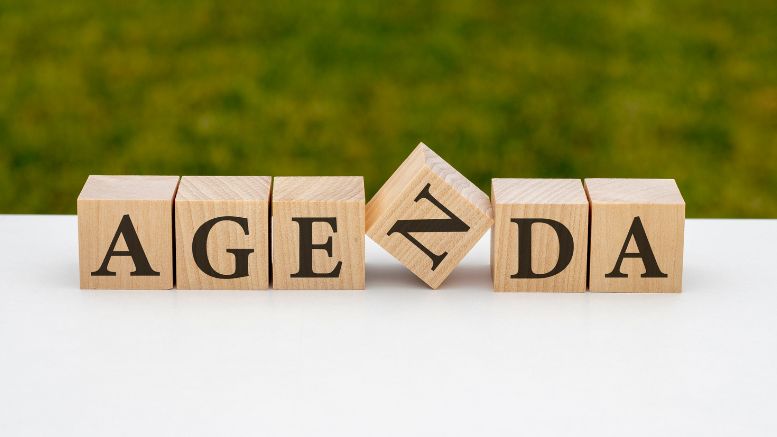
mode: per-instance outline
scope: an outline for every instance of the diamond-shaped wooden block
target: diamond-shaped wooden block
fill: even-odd
[[[388,180],[366,206],[366,221],[367,235],[391,254],[433,289],[439,287],[452,271],[492,225],[493,215],[489,196],[481,190],[424,144],[420,143]]]

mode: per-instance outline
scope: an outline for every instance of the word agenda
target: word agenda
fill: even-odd
[[[362,176],[286,177],[248,176],[89,176],[77,200],[81,289],[300,289],[365,289],[365,233],[433,289],[439,287],[487,230],[491,229],[491,270],[495,291],[598,292],[681,292],[682,282],[685,203],[673,179],[492,179],[491,198],[421,142],[366,205]]]

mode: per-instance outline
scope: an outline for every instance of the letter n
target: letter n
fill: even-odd
[[[430,202],[449,217],[446,219],[427,219],[397,220],[387,233],[388,237],[397,232],[403,236],[429,257],[432,262],[431,270],[434,271],[449,253],[436,254],[421,243],[411,234],[416,233],[468,232],[470,227],[435,198],[430,192],[430,188],[431,184],[427,183],[414,200],[415,203],[425,199]]]

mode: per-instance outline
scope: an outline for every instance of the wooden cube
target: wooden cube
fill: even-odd
[[[588,226],[589,203],[580,179],[493,179],[491,195],[494,212],[494,224],[491,235],[491,262],[494,291],[584,292],[586,288],[587,270]]]
[[[433,289],[439,287],[463,258],[486,232],[493,222],[491,204],[487,195],[428,147],[421,142],[369,202],[366,209],[367,234]]]
[[[269,285],[269,206],[271,178],[264,176],[183,176],[175,200],[176,264],[176,288],[183,289],[267,289]]]
[[[585,184],[591,205],[590,260],[589,289],[598,292],[681,292],[682,285],[685,203],[675,181],[671,179],[586,179]]]
[[[272,206],[272,227],[273,289],[365,289],[364,211],[365,207],[364,184],[362,177],[275,177],[273,183]]]
[[[173,202],[179,180],[178,176],[89,176],[77,200],[79,243],[80,285],[82,289],[171,289],[173,285]]]

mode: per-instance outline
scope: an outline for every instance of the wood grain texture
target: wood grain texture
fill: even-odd
[[[366,209],[367,235],[396,258],[428,285],[433,288],[438,288],[493,223],[491,203],[488,196],[423,143],[420,143],[368,203]],[[441,263],[433,270],[433,263],[427,255],[401,233],[388,233],[398,220],[435,219],[447,219],[448,215],[429,200],[415,200],[427,185],[432,196],[470,228],[465,232],[415,232],[410,235],[434,254],[447,254]]]
[[[681,292],[682,285],[685,203],[675,181],[671,179],[585,179],[585,185],[591,206],[590,252],[589,263],[589,290],[597,292]],[[623,260],[620,271],[628,276],[624,278],[606,277],[614,268],[636,216],[640,219],[651,248],[659,267],[667,278],[645,278],[641,276],[646,270],[643,261],[638,258],[627,258]],[[636,242],[631,238],[627,249],[629,253],[637,252]]]
[[[271,176],[183,176],[175,199],[176,265],[176,285],[178,289],[239,289],[246,290],[267,289],[269,285],[269,207],[271,184]],[[207,258],[214,271],[223,275],[234,275],[237,267],[236,255],[229,253],[229,249],[250,249],[254,251],[248,255],[248,275],[235,278],[219,278],[208,274],[198,267],[193,256],[193,239],[198,229],[208,221],[225,216],[245,218],[248,231],[247,236],[239,223],[223,220],[212,227],[207,238]]]
[[[495,291],[584,292],[586,288],[587,270],[588,226],[589,203],[581,181],[577,179],[493,179],[491,196],[494,210],[494,224],[491,235],[491,268]],[[518,270],[519,255],[518,246],[519,236],[518,225],[511,219],[528,219],[532,218],[556,220],[570,231],[574,244],[571,261],[561,272],[546,278],[511,278]],[[546,273],[551,271],[559,259],[559,238],[554,230],[546,224],[536,223],[531,226],[531,270],[536,273]]]
[[[273,289],[365,289],[364,235],[365,223],[365,199],[363,177],[326,176],[322,177],[275,177],[273,183],[272,208],[272,227]],[[317,222],[312,224],[312,244],[317,245],[325,244],[331,237],[331,258],[323,248],[311,250],[313,272],[328,273],[335,269],[338,262],[342,263],[338,278],[312,277],[291,277],[300,271],[300,240],[301,224],[293,218],[335,218],[336,232],[329,223]]]
[[[173,201],[179,181],[178,176],[103,176],[91,175],[87,180],[77,201],[79,240],[79,257],[80,285],[82,289],[171,289],[173,285]],[[108,266],[115,276],[91,276],[100,268],[124,215],[128,215],[151,267],[160,276],[130,276],[136,268],[131,257],[114,255]],[[126,242],[119,238],[115,250],[127,250]]]

